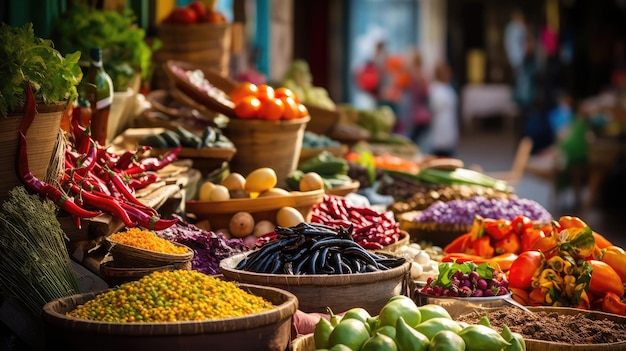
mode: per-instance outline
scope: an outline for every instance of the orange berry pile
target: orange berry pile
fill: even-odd
[[[292,120],[302,118],[309,115],[308,110],[304,105],[300,103],[297,95],[291,90],[285,87],[274,88],[266,84],[257,85],[250,82],[241,82],[228,94],[235,107],[235,113],[239,118],[250,119],[277,120]]]
[[[99,294],[89,301],[66,313],[70,317],[99,321],[121,323],[151,323],[213,320],[244,316],[273,309],[274,305],[263,298],[249,293],[236,286],[233,282],[225,281],[194,270],[176,270],[172,271],[156,271],[138,280],[122,284],[118,287]]]
[[[183,246],[179,246],[168,240],[159,237],[153,232],[144,230],[137,228],[131,228],[126,231],[115,233],[108,238],[113,242],[127,245],[143,249],[162,253],[175,254],[185,254],[188,249]]]

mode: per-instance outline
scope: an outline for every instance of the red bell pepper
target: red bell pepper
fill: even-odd
[[[485,220],[484,224],[486,233],[490,236],[495,240],[500,240],[507,236],[513,230],[511,221],[507,219],[498,219],[496,220]]]
[[[533,228],[534,224],[532,220],[529,218],[523,215],[518,215],[518,216],[514,218],[511,222],[511,224],[513,231],[519,235],[522,235],[527,229],[532,228]]]
[[[521,251],[527,251],[531,249],[538,240],[546,236],[542,229],[536,229],[531,227],[526,229],[521,235]]]

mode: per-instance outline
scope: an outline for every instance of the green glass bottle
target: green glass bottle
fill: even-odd
[[[83,78],[80,88],[80,93],[82,97],[89,101],[92,110],[91,119],[91,137],[101,145],[106,145],[109,113],[114,94],[113,84],[111,78],[103,68],[102,56],[102,52],[100,48],[92,48],[90,51],[90,64]]]

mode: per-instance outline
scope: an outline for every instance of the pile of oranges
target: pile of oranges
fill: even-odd
[[[274,88],[266,84],[261,84],[257,85],[250,82],[240,82],[228,94],[235,107],[235,113],[239,118],[246,119],[258,119],[274,121],[283,120],[295,120],[309,115],[308,110],[304,105],[300,103],[297,95],[291,90],[285,87]]]

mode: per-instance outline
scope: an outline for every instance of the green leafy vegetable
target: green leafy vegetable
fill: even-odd
[[[468,274],[474,271],[483,279],[492,279],[495,270],[487,263],[483,263],[478,265],[470,261],[461,263],[453,262],[444,262],[439,264],[439,273],[437,277],[431,285],[434,286],[436,285],[448,288],[452,286],[452,278],[457,271],[460,271],[464,274]]]
[[[76,86],[82,78],[82,73],[78,64],[80,57],[80,52],[69,53],[65,57],[56,50],[51,40],[39,38],[35,36],[32,23],[28,23],[20,27],[14,27],[4,23],[0,23],[0,77],[0,113],[4,116],[24,105],[26,97],[26,82],[30,82],[37,101],[48,104],[52,104],[67,100],[71,102],[78,96]]]
[[[136,17],[130,8],[125,8],[123,12],[109,11],[92,8],[75,0],[72,5],[55,24],[54,28],[61,52],[67,52],[77,50],[85,52],[92,48],[101,48],[103,53],[103,60],[104,68],[113,80],[115,91],[126,91],[133,77],[139,72],[143,79],[148,79],[152,71],[152,52],[160,47],[160,40],[154,40],[152,46],[148,45],[145,39],[145,31],[135,25]]]

